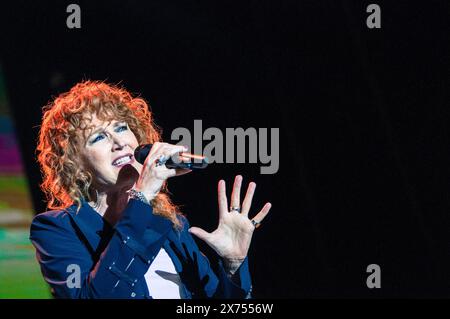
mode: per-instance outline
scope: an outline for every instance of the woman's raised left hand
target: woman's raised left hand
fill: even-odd
[[[221,179],[218,184],[219,223],[217,229],[210,233],[198,227],[191,227],[188,231],[203,240],[219,254],[225,261],[232,262],[238,260],[243,261],[247,255],[250,245],[253,233],[268,213],[271,207],[271,203],[266,203],[262,209],[250,220],[248,216],[256,186],[252,181],[249,185],[241,207],[240,200],[240,192],[243,177],[239,175],[235,177],[231,198],[230,208],[228,205],[225,182]]]

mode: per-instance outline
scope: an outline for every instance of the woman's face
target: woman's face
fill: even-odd
[[[81,145],[81,153],[86,169],[92,173],[94,187],[100,190],[106,191],[115,189],[122,186],[129,178],[122,179],[122,174],[119,182],[118,179],[119,173],[124,167],[131,168],[128,164],[135,168],[137,172],[141,171],[142,165],[135,160],[134,155],[135,148],[139,145],[135,135],[129,128],[127,123],[115,120],[107,121],[101,121],[94,114],[91,120],[86,118],[85,123],[89,127],[85,131],[84,145]]]

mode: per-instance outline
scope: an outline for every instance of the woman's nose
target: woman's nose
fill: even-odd
[[[112,147],[113,145],[113,150],[119,150],[123,149],[126,145],[126,142],[116,137],[113,137],[113,143]]]

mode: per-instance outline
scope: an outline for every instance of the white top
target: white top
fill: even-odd
[[[164,248],[161,249],[151,264],[145,275],[145,279],[148,287],[150,296],[155,299],[180,299],[185,298],[180,277],[170,257]]]

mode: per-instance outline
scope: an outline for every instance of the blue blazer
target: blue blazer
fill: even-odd
[[[119,222],[113,228],[95,211],[84,201],[77,214],[77,206],[73,205],[65,210],[48,212],[37,215],[33,220],[30,231],[30,239],[36,249],[36,255],[44,278],[51,287],[53,295],[58,298],[146,298],[151,299],[144,276],[153,260],[163,246],[166,250],[181,278],[184,295],[190,298],[250,298],[252,289],[247,257],[233,277],[227,275],[220,260],[216,271],[213,270],[207,258],[203,255],[189,232],[189,224],[185,217],[179,217],[184,227],[179,231],[174,229],[170,220],[153,214],[151,206],[135,199],[130,199]],[[79,269],[80,279],[77,283],[74,276]]]

